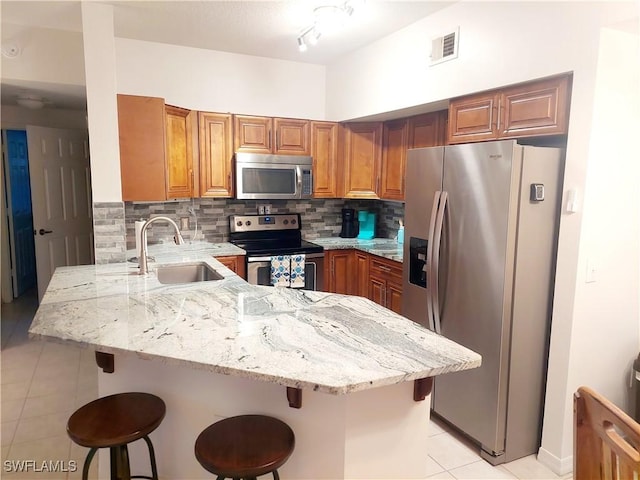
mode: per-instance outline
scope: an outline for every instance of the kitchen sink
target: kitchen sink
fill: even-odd
[[[178,284],[219,280],[225,278],[205,263],[194,263],[192,264],[180,264],[165,266],[160,266],[156,268],[156,274],[159,282],[163,284]]]

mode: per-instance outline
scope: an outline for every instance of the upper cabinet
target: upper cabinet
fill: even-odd
[[[409,135],[408,140],[408,148],[419,148],[445,145],[446,141],[448,110],[443,110],[411,117],[408,120]]]
[[[234,150],[238,152],[293,155],[310,155],[310,122],[306,120],[234,115]]]
[[[450,102],[449,115],[448,143],[458,143],[532,136],[566,134],[568,126],[568,117],[571,75],[547,79],[454,99]]]
[[[379,198],[382,154],[382,139],[383,127],[382,122],[347,123],[344,128],[344,154],[345,158],[344,183],[344,198]]]
[[[404,177],[409,136],[408,122],[406,119],[384,122],[382,139],[383,149],[382,163],[381,165],[380,198],[394,200],[404,200]]]
[[[316,198],[336,198],[339,196],[338,191],[337,173],[338,157],[338,142],[339,124],[332,122],[319,122],[313,121],[310,123],[311,133],[311,155],[313,159],[313,196]]]
[[[124,201],[158,201],[176,198],[191,198],[194,194],[193,152],[194,148],[193,125],[195,117],[191,111],[167,105],[162,98],[124,95],[117,96],[122,193]]]
[[[194,139],[193,132],[196,112],[166,104],[165,108],[166,122],[166,165],[167,187],[167,198],[190,198],[195,195],[193,153],[194,148],[193,143]]]
[[[210,198],[233,197],[233,153],[232,116],[227,114],[200,112],[198,116],[200,149],[199,169],[200,185],[200,196]]]

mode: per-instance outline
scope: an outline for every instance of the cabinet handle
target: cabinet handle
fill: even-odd
[[[376,193],[380,193],[380,189],[381,179],[379,175],[376,180]]]
[[[276,129],[275,136],[275,148],[276,150],[279,149],[279,137],[278,132]]]
[[[268,135],[268,148],[271,149],[271,137],[272,133],[271,130],[269,130]]]
[[[387,307],[387,291],[386,287],[383,287],[383,296],[382,294],[383,300],[383,305],[381,306]]]
[[[383,271],[386,272],[391,272],[391,268],[389,267],[384,266],[382,265],[378,265],[378,268]]]

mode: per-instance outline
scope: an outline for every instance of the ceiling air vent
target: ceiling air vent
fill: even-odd
[[[438,64],[458,57],[458,48],[459,28],[456,29],[438,37],[432,39],[432,48],[430,65]]]

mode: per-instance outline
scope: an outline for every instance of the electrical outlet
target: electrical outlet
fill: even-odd
[[[181,217],[180,220],[180,229],[183,230],[188,230],[189,228],[189,217]]]
[[[272,212],[272,208],[271,204],[268,204],[264,205],[264,213],[268,215],[270,215]]]
[[[260,215],[264,215],[265,213],[265,205],[257,205],[258,214]]]

